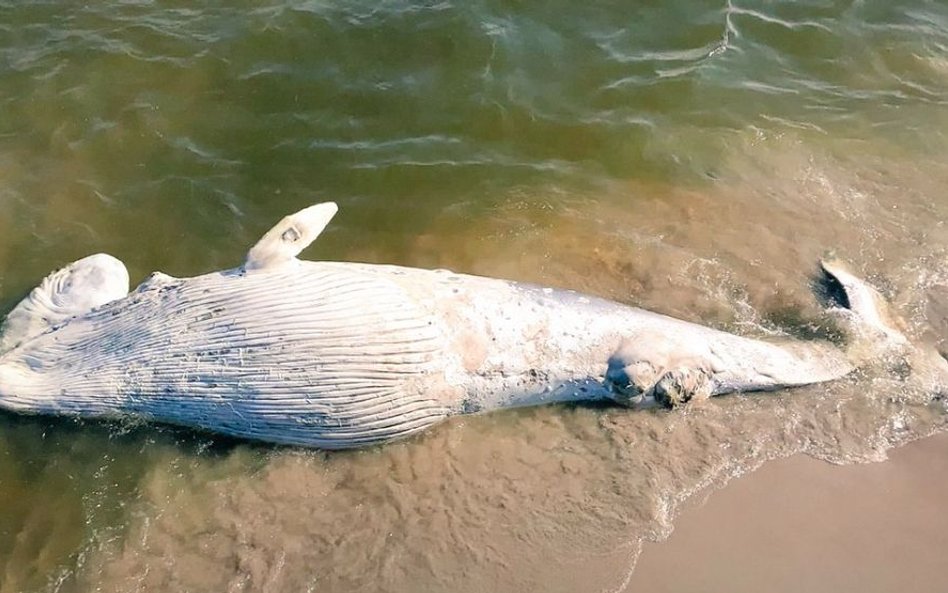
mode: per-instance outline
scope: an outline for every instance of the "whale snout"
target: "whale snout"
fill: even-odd
[[[51,277],[51,281],[46,284],[49,298],[55,309],[75,315],[79,314],[126,296],[129,289],[129,276],[126,268],[120,260],[107,254],[100,253],[78,260]]]
[[[56,324],[126,296],[129,288],[129,275],[123,263],[115,257],[100,253],[83,258],[49,275],[8,314],[0,330],[0,353],[10,350],[20,343],[44,332]]]

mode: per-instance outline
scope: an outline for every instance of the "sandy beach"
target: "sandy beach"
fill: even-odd
[[[691,593],[792,592],[826,593],[911,591],[931,592],[948,590],[948,573],[945,569],[944,550],[948,540],[948,519],[943,506],[948,487],[948,434],[940,434],[889,452],[888,462],[838,467],[803,455],[771,462],[709,495],[704,504],[695,504],[683,511],[675,523],[675,531],[666,542],[646,544],[626,591]]]

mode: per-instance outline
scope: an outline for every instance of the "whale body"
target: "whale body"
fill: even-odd
[[[575,292],[445,271],[355,263],[301,261],[295,256],[319,234],[336,211],[335,204],[319,204],[284,219],[251,250],[241,268],[178,279],[156,272],[128,295],[126,268],[111,256],[93,255],[51,275],[9,314],[0,339],[0,408],[23,413],[68,414],[91,417],[133,416],[255,440],[330,449],[352,448],[384,442],[417,433],[452,415],[561,401],[608,400],[634,406],[668,403],[738,391],[770,390],[837,379],[854,370],[845,352],[827,343],[790,341],[770,342],[739,336]],[[865,285],[839,271],[845,292],[858,296]],[[884,326],[873,302],[865,302],[862,317]]]

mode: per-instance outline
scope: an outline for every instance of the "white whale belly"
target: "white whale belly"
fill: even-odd
[[[235,436],[327,448],[344,448],[385,441],[417,432],[450,414],[459,390],[443,381],[443,330],[394,282],[365,270],[306,263],[285,273],[247,274],[226,271],[183,280],[172,279],[147,282],[133,294],[29,342],[4,356],[5,381],[22,411],[102,415],[131,413],[166,422],[206,428]]]

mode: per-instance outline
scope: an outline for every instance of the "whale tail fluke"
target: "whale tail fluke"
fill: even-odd
[[[848,352],[854,363],[858,365],[890,356],[903,354],[910,344],[904,334],[905,324],[891,309],[885,299],[876,289],[853,273],[843,261],[833,257],[820,260],[820,287],[832,313],[836,315],[848,337]]]
[[[948,360],[935,349],[921,344],[911,344],[905,333],[907,329],[905,322],[894,313],[880,293],[870,285],[852,273],[842,261],[828,257],[820,262],[824,292],[833,305],[831,309],[842,323],[849,338],[847,353],[852,362],[857,366],[880,361],[901,374],[910,372],[931,383],[932,391],[939,392],[948,390]]]
[[[905,324],[891,309],[882,295],[873,287],[850,271],[846,264],[837,258],[825,258],[820,261],[822,276],[821,280],[825,295],[838,312],[843,312],[842,317],[848,320],[849,329],[855,339],[870,339],[881,343],[881,347],[889,348],[905,345],[908,341],[904,334]]]

